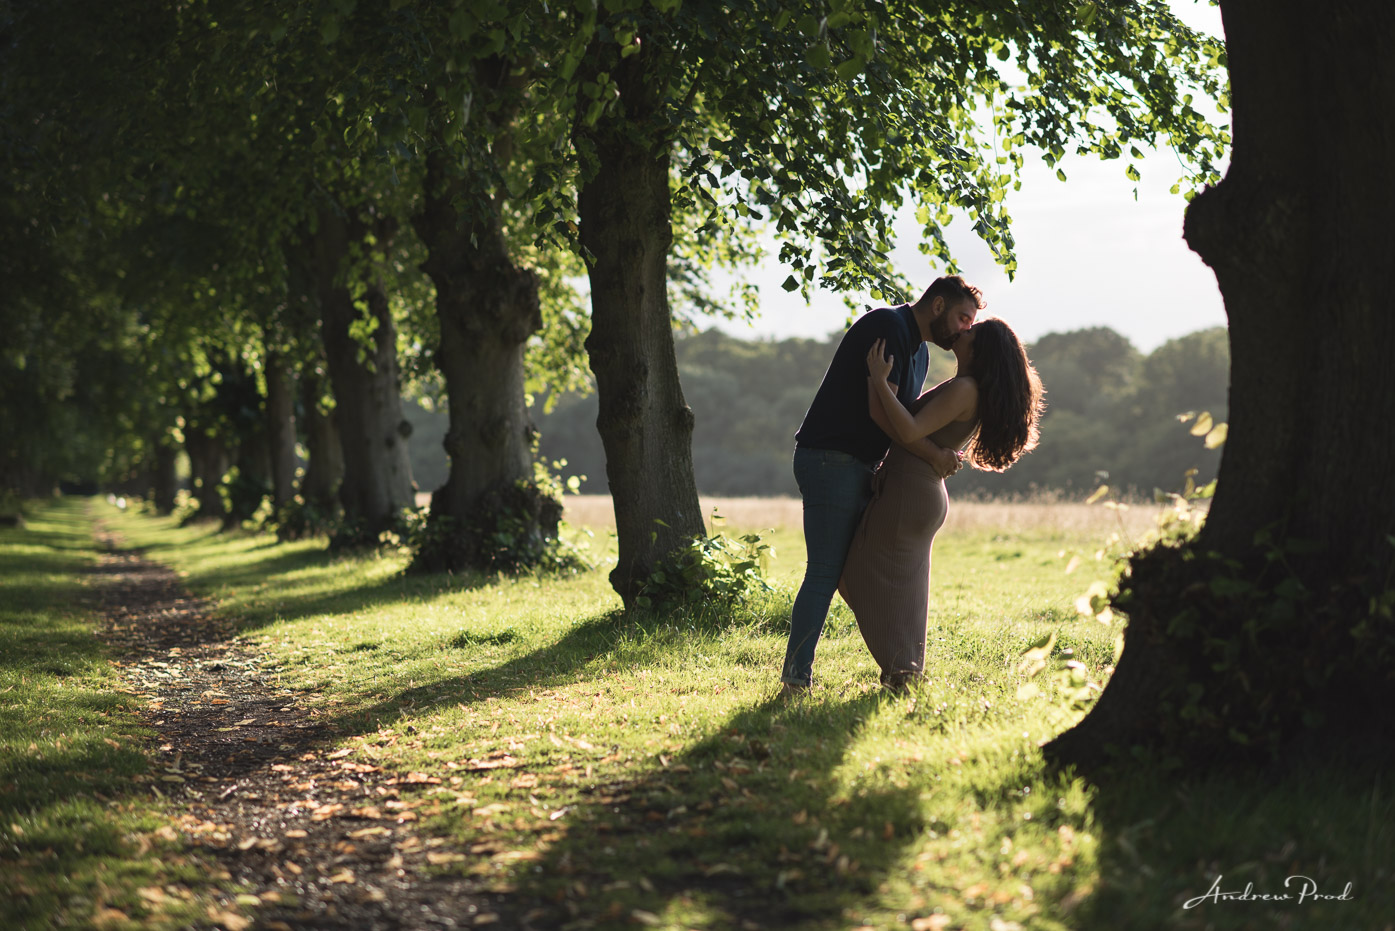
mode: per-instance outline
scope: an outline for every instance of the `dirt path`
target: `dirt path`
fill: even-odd
[[[390,773],[332,751],[329,732],[278,679],[269,661],[183,588],[174,572],[122,549],[118,538],[102,531],[97,539],[107,551],[94,571],[105,622],[99,635],[112,646],[130,692],[146,699],[145,722],[158,733],[159,767],[144,779],[152,790],[174,801],[179,820],[168,835],[214,856],[224,870],[214,877],[251,890],[238,896],[224,895],[209,919],[229,929],[437,929],[496,924],[527,928],[527,919],[506,915],[503,899],[474,887],[466,877],[433,875],[432,865],[468,861],[469,855],[413,831],[412,799],[441,780],[421,774]]]

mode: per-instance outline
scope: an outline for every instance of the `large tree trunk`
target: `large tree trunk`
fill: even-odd
[[[269,463],[273,505],[279,509],[294,499],[297,463],[294,377],[287,359],[281,352],[267,349],[264,374],[266,385],[265,413],[269,446]]]
[[[599,405],[597,424],[606,452],[606,472],[615,510],[620,559],[609,580],[627,606],[633,604],[639,588],[666,555],[705,530],[693,473],[691,442],[693,415],[680,389],[666,285],[667,258],[672,239],[668,147],[654,147],[640,128],[653,118],[655,79],[648,71],[649,45],[643,51],[617,62],[613,70],[625,113],[603,119],[591,135],[598,165],[594,174],[582,184],[579,198],[580,236],[587,251],[592,300],[592,330],[585,344],[597,382]]]
[[[222,519],[225,514],[225,506],[218,489],[224,475],[228,470],[230,461],[226,445],[221,436],[207,431],[199,424],[189,424],[184,430],[186,451],[190,461],[192,489],[199,508],[195,516],[201,520],[212,518]]]
[[[431,536],[436,543],[417,552],[416,568],[434,571],[467,568],[516,568],[534,563],[556,537],[562,505],[533,482],[532,445],[536,433],[528,415],[525,392],[524,350],[527,339],[542,327],[537,278],[531,270],[518,267],[511,260],[497,201],[480,201],[476,217],[460,217],[453,205],[463,191],[453,179],[445,154],[438,150],[428,157],[424,209],[414,222],[430,254],[422,267],[436,284],[440,343],[435,359],[446,383],[450,427],[443,443],[451,461],[447,483],[432,494],[431,519],[443,531]]]
[[[153,463],[153,480],[152,499],[157,513],[161,515],[170,515],[175,508],[178,488],[177,468],[177,451],[167,438],[161,437],[154,442]]]
[[[1082,723],[1047,746],[1048,755],[1064,762],[1096,763],[1107,746],[1151,743],[1212,760],[1262,747],[1274,753],[1307,722],[1335,731],[1364,718],[1350,710],[1355,701],[1387,705],[1395,663],[1391,535],[1395,530],[1395,365],[1395,268],[1390,218],[1395,211],[1395,187],[1384,179],[1395,153],[1395,71],[1386,48],[1395,35],[1395,8],[1385,3],[1340,3],[1317,10],[1295,0],[1222,0],[1234,110],[1234,149],[1225,181],[1195,198],[1187,212],[1186,240],[1215,271],[1229,317],[1231,350],[1230,423],[1214,504],[1194,546],[1136,559],[1122,602],[1130,616],[1123,657],[1097,705]]]
[[[341,280],[350,242],[368,231],[330,211],[323,212],[315,238],[316,273],[324,347],[336,405],[334,414],[342,445],[345,469],[339,495],[351,531],[335,539],[341,545],[372,541],[395,520],[398,511],[414,504],[407,440],[411,427],[402,415],[395,329],[385,293],[375,281],[366,284],[366,305],[372,330],[367,347],[356,338],[351,329],[360,317],[351,291]],[[376,230],[381,246],[389,230]]]
[[[342,445],[333,415],[319,409],[324,387],[324,375],[317,369],[306,369],[301,376],[302,423],[305,439],[307,462],[300,486],[300,495],[305,503],[327,518],[338,510],[338,492],[344,469]]]
[[[234,465],[236,469],[235,479],[227,484],[228,506],[223,516],[223,529],[232,529],[253,518],[267,497],[270,486],[270,466],[269,445],[264,417],[245,426],[250,427],[237,444]]]

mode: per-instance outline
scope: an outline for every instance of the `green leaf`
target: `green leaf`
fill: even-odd
[[[860,56],[855,56],[842,62],[835,68],[835,72],[840,79],[846,81],[850,80],[860,74],[863,69],[865,62]]]
[[[798,280],[795,276],[791,274],[787,278],[782,284],[783,289],[788,292],[792,292],[798,289],[800,285]]]

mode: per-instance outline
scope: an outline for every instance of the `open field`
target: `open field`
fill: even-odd
[[[1088,505],[1077,501],[956,501],[952,500],[943,532],[988,530],[1009,532],[1042,531],[1057,533],[1099,534],[1102,538],[1117,530],[1129,539],[1139,538],[1154,527],[1159,508],[1155,505],[1134,504],[1122,509],[1107,509],[1101,504]],[[724,518],[727,526],[745,529],[782,529],[799,530],[801,526],[801,501],[796,498],[734,498],[704,497],[699,500],[708,519],[715,512]],[[571,523],[595,528],[615,526],[610,496],[604,495],[569,495],[564,498],[564,519]]]
[[[1108,508],[1102,503],[1090,504],[1041,496],[1023,501],[956,501],[952,499],[944,531],[983,530],[1015,532],[1040,531],[1051,533],[1096,534],[1102,539],[1117,531],[1127,541],[1138,541],[1154,527],[1161,507],[1150,503],[1130,503],[1120,508]],[[729,498],[704,496],[699,499],[710,530],[713,512],[723,518],[724,527],[743,530],[801,530],[801,503],[798,498],[778,497]],[[568,495],[564,497],[564,518],[569,524],[601,531],[614,529],[613,506],[609,495]],[[423,508],[429,505],[431,493],[419,493],[415,503]]]
[[[83,702],[0,743],[0,789],[6,789],[0,843],[0,926],[183,927],[182,909],[302,928],[325,895],[346,909],[436,882],[435,907],[459,903],[458,923],[517,928],[885,929],[1003,931],[1389,927],[1388,892],[1395,855],[1395,805],[1377,775],[1335,766],[1199,777],[1144,759],[1095,784],[1044,766],[1037,746],[1080,716],[1065,701],[1067,682],[1048,672],[1029,680],[1018,665],[1023,649],[1051,631],[1094,683],[1108,680],[1119,631],[1077,616],[1073,598],[1109,570],[1110,524],[1033,521],[948,527],[936,544],[929,632],[933,659],[927,683],[906,697],[884,693],[846,608],[835,608],[819,650],[814,693],[790,704],[773,697],[790,603],[803,557],[798,529],[776,528],[775,592],[751,602],[661,615],[623,611],[605,581],[611,544],[602,524],[573,531],[590,542],[597,568],[563,577],[404,576],[405,553],[327,554],[321,540],[290,543],[65,499],[24,530],[0,530],[0,570],[33,590],[24,609],[3,614],[0,690],[32,719],[74,689]],[[91,536],[99,523],[147,560],[169,565],[215,617],[235,628],[239,659],[201,667],[250,666],[249,683],[277,695],[270,715],[239,711],[211,734],[234,754],[257,748],[228,783],[212,781],[168,719],[241,698],[181,684],[199,640],[143,661],[139,702],[128,695],[91,636],[98,615],[90,599],[67,601],[99,554]],[[1289,875],[1309,876],[1325,894],[1354,886],[1347,901],[1209,901],[1183,908],[1224,876],[1222,888],[1282,894]],[[84,838],[70,805],[106,832],[70,881],[55,873],[79,868],[54,853]],[[761,521],[729,502],[731,529],[762,529]],[[373,804],[336,802],[335,792],[371,793]],[[109,754],[95,789],[84,784],[99,754]],[[156,864],[134,872],[143,845],[160,852]],[[185,623],[173,612],[150,619],[155,629]],[[195,871],[189,865],[216,853],[219,866]],[[64,620],[37,624],[32,611]]]

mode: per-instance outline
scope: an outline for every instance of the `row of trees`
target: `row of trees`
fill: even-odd
[[[655,564],[702,527],[693,478],[692,417],[679,384],[671,318],[707,262],[749,254],[754,224],[773,228],[794,289],[814,282],[894,300],[902,283],[886,265],[893,211],[909,196],[922,207],[925,251],[947,263],[941,226],[962,214],[1009,268],[1013,260],[1005,196],[1030,146],[1052,163],[1070,147],[1113,159],[1151,142],[1171,145],[1206,183],[1225,135],[1190,106],[1193,93],[1234,100],[1235,145],[1226,178],[1191,202],[1185,237],[1216,272],[1230,318],[1230,430],[1214,503],[1200,539],[1137,560],[1121,594],[1130,618],[1125,652],[1106,692],[1084,723],[1046,748],[1061,761],[1091,761],[1112,744],[1161,743],[1213,762],[1234,746],[1272,747],[1304,721],[1388,702],[1395,658],[1395,473],[1382,465],[1395,438],[1390,223],[1395,91],[1382,55],[1395,36],[1395,6],[1359,0],[1316,12],[1297,0],[1220,0],[1227,47],[1193,34],[1158,0],[1100,3],[849,0],[574,0],[549,4],[480,0],[412,4],[314,0],[288,9],[223,0],[116,5],[87,0],[12,0],[0,7],[0,347],[0,484],[15,494],[43,489],[61,473],[114,477],[148,467],[166,492],[171,446],[188,450],[206,505],[221,476],[266,474],[280,502],[297,490],[308,499],[342,454],[341,501],[364,527],[378,525],[407,494],[398,379],[439,379],[449,408],[451,473],[431,512],[443,544],[422,561],[441,566],[489,558],[491,526],[543,541],[555,510],[533,482],[526,395],[592,370],[621,550],[612,582],[628,604]],[[289,487],[290,439],[299,434],[312,456],[304,485]],[[585,270],[590,307],[567,297],[568,274]]]
[[[485,0],[413,5],[324,0],[287,9],[229,1],[145,4],[138,13],[87,0],[7,4],[3,29],[3,148],[8,178],[6,271],[7,379],[36,395],[32,406],[5,405],[15,441],[2,466],[5,484],[33,490],[63,461],[93,465],[82,445],[100,448],[104,475],[145,469],[168,504],[170,449],[184,444],[203,509],[237,519],[243,487],[269,486],[277,507],[324,500],[335,483],[354,538],[372,538],[412,496],[400,395],[404,379],[437,388],[448,412],[449,479],[433,496],[431,545],[416,561],[429,569],[491,564],[502,534],[539,553],[554,533],[559,508],[535,481],[527,393],[570,385],[589,364],[621,548],[612,583],[626,601],[665,555],[703,529],[693,476],[692,415],[680,386],[673,341],[674,301],[701,300],[701,272],[714,260],[750,257],[758,226],[774,227],[795,288],[814,282],[899,295],[900,280],[886,264],[893,208],[911,195],[925,207],[925,251],[948,261],[940,226],[960,212],[1009,266],[1012,246],[1004,198],[1029,145],[1054,162],[1069,146],[1110,158],[1162,140],[1196,163],[1204,181],[1225,137],[1190,105],[1192,92],[1218,94],[1217,45],[1180,25],[1161,4],[1036,6],[1020,14],[991,4],[929,5],[853,0],[603,0],[552,5]],[[78,442],[53,430],[56,414],[88,391],[101,396]],[[297,436],[311,453],[304,484],[293,484]],[[580,273],[589,279],[589,309],[567,286]]]
[[[1046,335],[1027,348],[1047,387],[1048,404],[1039,447],[1006,473],[962,472],[953,480],[954,494],[1018,494],[1037,489],[1087,493],[1107,471],[1109,484],[1150,494],[1153,488],[1178,490],[1188,469],[1198,468],[1197,483],[1214,479],[1221,453],[1206,449],[1176,417],[1188,411],[1209,411],[1217,421],[1226,419],[1229,349],[1224,328],[1200,331],[1166,343],[1145,356],[1113,329],[1100,327]],[[754,342],[732,338],[715,329],[678,339],[675,350],[686,398],[694,414],[694,469],[699,491],[716,495],[798,495],[790,467],[793,438],[841,334],[822,340],[796,339]],[[570,473],[587,476],[583,491],[603,491],[604,451],[593,428],[598,405],[595,397],[572,393],[558,399],[550,412],[539,417],[540,452],[547,461],[565,460]],[[935,352],[927,382],[933,384],[953,373],[952,356]],[[414,460],[429,470],[434,450],[414,448]]]

